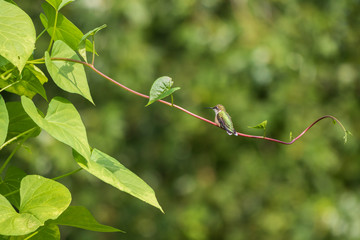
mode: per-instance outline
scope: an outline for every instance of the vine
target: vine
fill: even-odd
[[[276,139],[263,136],[251,135],[239,132],[237,132],[238,136],[250,138],[261,139],[282,144],[287,145],[291,145],[299,139],[311,128],[322,119],[330,118],[335,122],[333,123],[338,123],[344,132],[344,141],[346,144],[349,135],[351,135],[351,132],[347,130],[343,125],[336,117],[330,115],[326,115],[319,118],[312,123],[302,132],[297,136],[288,142]],[[81,64],[89,68],[105,79],[131,93],[144,98],[149,99],[149,96],[138,92],[122,84],[110,77],[100,71],[92,64],[78,60],[66,58],[50,58],[53,60],[58,60],[72,62],[76,63]],[[182,107],[172,103],[166,101],[161,99],[157,100],[157,101],[163,104],[173,107],[190,115],[196,118],[218,127],[220,127],[216,123],[198,115],[191,112]],[[31,61],[31,63],[38,63],[45,60],[43,59],[39,59],[36,61]]]

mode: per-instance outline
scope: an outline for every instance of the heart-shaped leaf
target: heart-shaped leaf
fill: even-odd
[[[88,84],[85,72],[83,65],[76,63],[67,61],[59,60],[51,60],[51,58],[69,58],[77,60],[81,60],[78,56],[75,51],[74,51],[62,41],[59,40],[54,43],[51,56],[50,57],[48,52],[45,52],[45,63],[48,71],[57,86],[64,90],[72,93],[76,93],[81,95],[93,103]]]
[[[71,195],[69,191],[66,187],[59,183],[53,180],[45,178],[41,176],[37,175],[28,175],[22,179],[20,187],[20,200],[21,202],[19,212],[22,213],[29,213],[34,215],[39,221],[44,222],[49,219],[56,219],[69,205],[71,201]]]
[[[149,100],[146,106],[147,106],[158,100],[162,99],[170,95],[174,92],[180,89],[180,87],[172,88],[170,87],[172,86],[174,82],[173,81],[170,77],[164,76],[155,80],[150,90],[150,93]]]
[[[27,61],[30,56],[31,56],[35,46],[36,35],[34,26],[29,16],[25,12],[15,5],[4,1],[0,1],[0,26],[1,24],[0,33],[0,55],[5,58],[18,68],[20,72],[21,72]]]
[[[4,196],[0,195],[0,234],[13,236],[20,235],[24,235],[34,231],[45,223],[49,219],[56,219],[69,205],[71,201],[71,195],[68,189],[61,184],[53,180],[36,175],[28,175],[22,179],[20,187],[20,205],[19,212],[17,212]]]
[[[42,224],[36,217],[31,214],[27,213],[23,213],[21,214],[16,212],[15,210],[9,202],[4,196],[0,195],[0,235],[22,235],[27,234],[36,230]]]
[[[28,98],[22,95],[21,100],[22,104],[25,111],[38,126],[46,131],[52,136],[58,140],[70,146],[77,151],[83,156],[88,159],[90,158],[90,147],[87,138],[86,131],[79,114],[73,105],[69,101],[65,99],[60,97],[56,97],[52,99],[49,105],[48,111],[45,118],[40,115],[36,107],[33,102]]]
[[[128,169],[115,159],[108,155],[96,149],[93,149],[90,160],[86,160],[76,152],[74,150],[74,157],[80,166],[93,175],[105,182],[117,188],[122,191],[126,192],[137,198],[142,200],[155,207],[163,211],[157,200],[154,192],[152,188],[148,185],[140,178],[135,174]]]

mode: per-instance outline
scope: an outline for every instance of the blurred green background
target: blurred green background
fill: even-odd
[[[62,239],[185,239],[194,240],[217,239],[232,240],[265,239],[269,240],[292,239],[360,239],[360,168],[359,129],[360,83],[359,78],[360,2],[356,0],[329,1],[321,0],[277,0],[261,1],[231,0],[227,1],[213,0],[130,0],[78,0],[63,8],[62,13],[79,27],[84,33],[105,23],[109,26],[96,35],[97,58],[94,63],[98,69],[134,90],[147,94],[155,78],[166,75],[172,77],[180,91],[174,94],[175,103],[197,114],[213,120],[214,112],[204,108],[220,103],[226,106],[238,131],[262,136],[262,131],[247,128],[268,119],[267,136],[287,141],[290,131],[296,136],[321,115],[331,114],[338,118],[354,134],[345,145],[340,127],[328,119],[320,122],[295,144],[288,146],[260,140],[229,136],[224,131],[177,110],[158,103],[145,108],[146,100],[125,91],[87,70],[90,87],[96,106],[92,105],[82,98],[59,90],[51,81],[45,85],[49,99],[57,95],[68,97],[81,113],[87,129],[90,144],[114,157],[146,181],[155,191],[166,214],[82,172],[61,181],[71,190],[73,198],[72,204],[87,206],[100,222],[125,230],[127,234],[97,233],[66,227],[62,228]],[[43,133],[17,153],[18,161],[13,164],[26,166],[28,173],[54,177],[77,168],[68,147]],[[32,18],[38,34],[42,31],[39,15],[42,1],[16,1]],[[35,56],[41,58],[50,38],[44,36],[38,41]],[[37,96],[38,106],[44,101]]]

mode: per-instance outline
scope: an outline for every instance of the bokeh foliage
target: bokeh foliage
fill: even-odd
[[[175,103],[203,116],[213,119],[213,112],[204,108],[220,103],[226,106],[238,131],[261,135],[262,131],[246,128],[268,119],[266,135],[285,140],[289,138],[289,131],[296,135],[317,118],[328,113],[338,117],[354,135],[343,145],[341,129],[329,120],[322,121],[295,144],[288,146],[257,140],[228,136],[225,132],[179,111],[158,103],[145,108],[146,101],[119,88],[89,72],[90,88],[96,107],[73,95],[67,95],[81,111],[87,129],[90,143],[120,160],[123,164],[141,177],[154,188],[165,215],[143,203],[117,191],[101,182],[87,179],[81,174],[65,181],[66,185],[73,190],[73,202],[79,201],[91,209],[100,221],[126,230],[126,234],[99,234],[67,229],[67,239],[224,239],[229,240],[252,239],[360,239],[360,208],[359,119],[360,87],[359,74],[360,4],[358,0],[328,1],[273,0],[267,1],[174,0],[140,1],[96,0],[92,1],[78,0],[63,9],[65,15],[85,32],[105,23],[109,26],[96,35],[97,58],[94,63],[100,70],[129,87],[144,93],[148,92],[154,80],[161,76],[170,76],[181,89],[174,94]],[[34,164],[29,170],[43,175],[59,169],[65,172],[74,167],[70,150],[43,133],[40,138],[32,142],[38,149],[30,153],[25,149],[20,157]],[[40,31],[38,1],[19,1],[19,5],[30,15]],[[51,91],[52,83],[46,83],[45,88]],[[40,39],[36,47],[43,47]]]

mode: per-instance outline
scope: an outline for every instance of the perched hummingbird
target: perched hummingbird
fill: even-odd
[[[213,109],[215,113],[215,123],[220,127],[224,129],[230,135],[234,134],[235,136],[239,136],[238,135],[234,127],[230,116],[226,111],[225,107],[223,105],[219,104],[218,104],[214,107],[206,107],[209,109]]]

